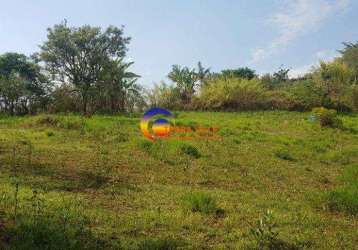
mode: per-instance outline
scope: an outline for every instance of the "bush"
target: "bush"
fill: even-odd
[[[259,109],[262,104],[262,100],[264,89],[259,79],[255,78],[250,80],[246,79],[234,78],[229,78],[217,77],[208,81],[207,84],[202,87],[198,102],[201,103],[198,105],[205,109],[228,110],[250,110]]]
[[[337,117],[337,111],[332,109],[328,109],[321,107],[319,108],[314,108],[313,111],[312,111],[315,116],[317,116],[320,122],[321,127],[341,128],[343,127],[342,121]]]
[[[200,212],[205,214],[209,214],[214,213],[218,211],[215,199],[213,197],[206,193],[200,192],[193,192],[184,196],[183,201],[183,207],[193,212]]]
[[[308,79],[310,80],[302,80],[296,81],[294,85],[288,89],[289,93],[290,93],[292,98],[292,102],[294,105],[293,109],[301,111],[308,111],[315,107],[321,106],[322,104],[323,94],[320,88],[316,85],[312,79]]]
[[[181,144],[180,147],[181,152],[191,157],[196,158],[200,158],[201,154],[200,156],[199,150],[195,147],[191,145],[187,144]]]
[[[35,125],[46,126],[50,126],[54,127],[58,126],[59,122],[60,122],[58,118],[54,116],[50,115],[42,115],[37,118],[36,119],[35,123],[37,124]]]
[[[275,110],[293,110],[295,106],[294,101],[290,94],[286,91],[278,90],[274,90],[276,91],[266,91],[264,94],[264,103],[263,105],[264,109]]]

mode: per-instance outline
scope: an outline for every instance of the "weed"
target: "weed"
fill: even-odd
[[[192,192],[184,196],[183,201],[183,207],[193,212],[200,212],[206,214],[210,214],[215,213],[218,209],[216,204],[216,200],[210,195],[206,193],[200,192]]]
[[[257,249],[280,250],[295,250],[299,248],[293,244],[287,242],[279,239],[279,233],[277,224],[274,219],[273,214],[271,210],[267,210],[266,212],[257,222],[250,230],[250,232],[254,239],[256,243]]]

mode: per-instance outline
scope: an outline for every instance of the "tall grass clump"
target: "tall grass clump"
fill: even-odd
[[[261,105],[264,92],[264,89],[259,79],[255,78],[250,80],[242,78],[228,77],[219,77],[209,80],[205,86],[204,84],[199,97],[197,101],[199,106],[205,109],[236,110],[236,109],[243,110],[251,110],[258,109]]]
[[[313,114],[317,117],[320,123],[321,127],[341,128],[343,127],[343,125],[342,120],[337,117],[337,111],[332,109],[327,109],[323,107],[319,107],[321,108],[315,108],[312,110]]]
[[[184,208],[192,212],[198,212],[206,214],[210,214],[214,213],[218,210],[215,198],[213,198],[210,194],[202,192],[192,192],[187,194],[183,197],[182,204]]]

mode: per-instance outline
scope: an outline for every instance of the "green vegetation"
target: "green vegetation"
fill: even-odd
[[[137,83],[140,76],[130,70],[132,63],[126,57],[130,38],[125,36],[123,28],[111,26],[105,29],[90,26],[70,27],[65,21],[48,29],[46,38],[38,52],[30,56],[16,53],[0,54],[0,249],[257,249],[354,249],[358,244],[357,218],[358,214],[358,118],[356,112],[358,108],[358,43],[345,43],[338,57],[329,62],[322,62],[310,72],[299,78],[289,78],[289,69],[281,68],[272,74],[258,75],[253,68],[241,67],[213,72],[200,63],[194,68],[174,64],[167,76],[170,82],[162,82],[147,90]],[[173,110],[176,125],[196,129],[199,125],[220,129],[215,137],[195,138],[189,141],[170,138],[151,142],[142,135],[139,126],[142,111],[157,106]]]
[[[319,120],[311,121],[309,113],[267,111],[263,112],[226,113],[222,112],[176,112],[176,122],[180,124],[191,124],[220,125],[219,139],[182,141],[171,139],[154,142],[148,140],[139,132],[139,115],[101,116],[83,117],[75,115],[44,115],[24,117],[2,116],[0,120],[0,160],[1,164],[0,181],[0,249],[225,249],[353,249],[357,244],[357,199],[358,133],[358,116],[350,114],[336,116],[343,121],[344,129],[321,127]],[[266,214],[267,209],[273,212]]]
[[[254,69],[243,67],[231,69],[223,69],[219,72],[213,72],[200,63],[194,68],[174,64],[167,76],[169,83],[163,81],[147,90],[136,82],[141,77],[129,69],[134,62],[128,62],[126,55],[130,38],[125,36],[123,28],[111,26],[104,30],[86,25],[79,27],[69,27],[65,21],[48,29],[47,39],[40,47],[40,51],[28,57],[17,53],[7,53],[0,55],[0,112],[13,115],[43,113],[81,113],[88,116],[95,114],[109,114],[142,111],[150,107],[160,107],[175,110],[239,111],[246,110],[276,110],[309,111],[317,107],[336,110],[340,112],[353,112],[358,110],[358,88],[357,75],[358,47],[357,43],[343,43],[344,47],[340,51],[340,56],[329,62],[322,61],[310,72],[299,78],[289,78],[289,69],[281,68],[272,74],[257,75]]]
[[[321,127],[327,127],[338,128],[342,128],[342,122],[338,117],[337,119],[337,114],[336,110],[330,110],[322,107],[320,108],[315,108],[313,109],[313,113],[318,117]]]
[[[330,191],[328,195],[328,200],[329,206],[332,210],[339,211],[344,211],[350,214],[354,215],[358,215],[358,167],[353,165],[346,168],[346,169],[342,178],[343,185],[335,189]]]
[[[209,214],[213,213],[217,211],[216,203],[215,199],[208,194],[204,193],[197,192],[195,193],[190,193],[183,197],[183,206],[187,209],[192,212],[199,212],[207,214]]]

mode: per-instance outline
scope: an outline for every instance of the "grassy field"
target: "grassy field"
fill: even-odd
[[[320,128],[319,124],[308,119],[309,113],[281,112],[230,113],[178,112],[176,120],[179,124],[190,125],[220,126],[219,138],[215,140],[165,140],[152,143],[143,136],[139,128],[140,115],[124,116],[95,116],[88,118],[77,116],[43,115],[31,117],[0,117],[0,249],[357,249],[358,243],[358,115],[341,115],[345,129]]]

